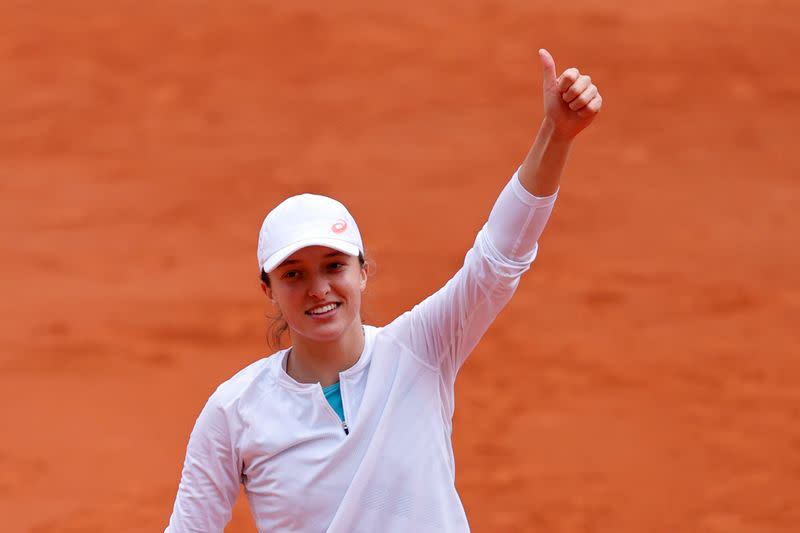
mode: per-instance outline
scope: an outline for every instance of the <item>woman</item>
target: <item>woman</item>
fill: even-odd
[[[544,70],[544,119],[533,146],[518,171],[502,191],[459,272],[443,288],[383,328],[361,325],[360,300],[368,279],[358,227],[344,206],[329,198],[306,194],[289,198],[267,215],[259,235],[258,256],[264,293],[276,305],[287,325],[293,346],[250,365],[215,390],[200,415],[190,437],[181,480],[168,532],[222,531],[243,482],[259,532],[391,533],[464,532],[470,529],[454,483],[455,469],[451,438],[455,374],[501,308],[506,304],[537,253],[537,242],[555,202],[561,173],[573,138],[592,121],[603,101],[589,78],[570,68],[557,78],[554,62],[547,50],[538,51]]]

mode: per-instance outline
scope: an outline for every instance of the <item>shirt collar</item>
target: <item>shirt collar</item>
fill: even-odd
[[[286,361],[290,348],[277,351],[271,358],[271,374],[277,383],[285,387],[293,390],[302,391],[307,391],[319,387],[319,383],[300,383],[286,373]],[[371,358],[375,335],[378,329],[377,327],[363,325],[365,337],[364,347],[358,361],[351,367],[339,373],[340,378],[349,378],[361,372],[366,369]]]

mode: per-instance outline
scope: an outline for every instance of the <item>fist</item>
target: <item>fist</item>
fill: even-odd
[[[583,74],[576,68],[569,68],[557,77],[554,59],[548,51],[540,48],[539,53],[544,75],[543,86],[545,119],[550,121],[558,134],[571,139],[590,124],[602,107],[602,98],[597,88],[592,82],[590,76]]]

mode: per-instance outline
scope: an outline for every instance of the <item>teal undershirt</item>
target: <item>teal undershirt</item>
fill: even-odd
[[[339,417],[341,421],[344,421],[344,414],[340,386],[338,382],[334,384],[323,388],[324,395],[333,409]]]

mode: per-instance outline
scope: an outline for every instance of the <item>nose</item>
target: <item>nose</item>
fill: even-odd
[[[319,299],[324,299],[330,291],[330,284],[325,276],[315,276],[311,281],[309,288],[309,295],[314,298]]]

